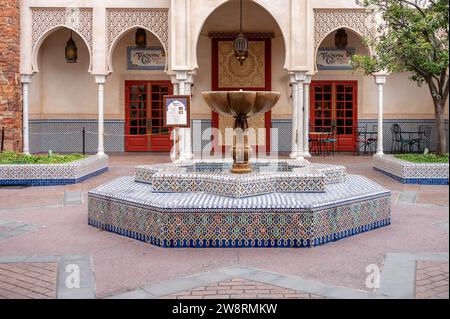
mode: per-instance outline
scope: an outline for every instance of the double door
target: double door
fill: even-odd
[[[172,144],[170,138],[170,128],[164,126],[164,112],[163,97],[166,95],[171,95],[173,91],[172,85],[170,81],[126,81],[125,84],[126,93],[125,118],[126,123],[125,128],[125,151],[141,151],[166,152],[170,151]]]
[[[336,135],[338,142],[339,151],[354,151],[356,146],[355,131],[357,127],[357,81],[314,81],[311,83],[310,110],[310,131],[315,132],[331,132],[335,126],[336,131]]]

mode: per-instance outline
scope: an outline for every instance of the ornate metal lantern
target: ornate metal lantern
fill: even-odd
[[[138,28],[136,32],[135,39],[135,43],[137,48],[145,48],[147,45],[147,37],[146,32],[144,29],[140,28]]]
[[[348,37],[344,28],[343,30],[342,28],[338,30],[335,36],[335,45],[337,49],[345,49],[347,45]]]
[[[75,42],[73,39],[72,34],[72,30],[70,38],[67,43],[65,49],[65,55],[66,63],[77,63],[78,54],[78,50]]]
[[[244,37],[243,30],[243,4],[242,0],[240,2],[240,32],[236,39],[234,41],[234,45],[235,57],[242,66],[244,62],[247,59],[248,55],[248,40]]]

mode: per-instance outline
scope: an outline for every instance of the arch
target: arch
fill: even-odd
[[[351,27],[350,27],[346,25],[336,27],[330,31],[320,38],[320,41],[318,41],[314,51],[314,68],[317,73],[317,54],[320,47],[320,46],[324,40],[326,38],[333,33],[340,29],[345,29],[350,31],[356,34],[369,52],[369,55],[373,55],[373,49],[369,46],[365,44],[364,43],[364,35],[360,32]]]
[[[69,26],[65,25],[56,25],[46,31],[41,35],[32,49],[32,59],[31,61],[33,74],[39,72],[38,62],[37,62],[40,49],[43,43],[50,35],[59,30],[64,29],[68,29],[72,31],[78,35],[84,42],[88,50],[89,54],[89,65],[88,72],[92,74],[92,52],[88,42],[82,34],[73,28]]]
[[[201,18],[202,23],[198,25],[198,30],[194,30],[195,32],[194,44],[191,50],[193,58],[193,69],[198,69],[197,53],[198,43],[201,33],[207,21],[212,14],[218,9],[223,6],[228,4],[230,0],[222,0],[212,4],[211,5],[206,12]],[[284,63],[284,67],[287,68],[287,64],[290,50],[288,40],[287,33],[281,25],[279,17],[275,16],[270,10],[267,5],[263,3],[265,1],[259,0],[243,0],[246,1],[252,2],[259,6],[273,18],[281,33],[283,40],[285,50]],[[199,20],[201,19],[197,18]]]
[[[134,25],[132,26],[127,28],[121,31],[114,39],[111,43],[108,54],[107,59],[108,70],[108,74],[113,72],[113,56],[116,46],[119,42],[126,34],[135,29],[140,28],[141,28],[149,32],[157,38],[164,50],[166,57],[166,62],[165,71],[167,71],[168,67],[169,58],[168,55],[168,51],[160,37],[153,31],[147,27],[140,25]]]

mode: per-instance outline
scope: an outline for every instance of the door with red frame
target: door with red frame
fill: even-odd
[[[335,123],[338,142],[337,147],[337,151],[354,151],[356,146],[355,135],[354,133],[357,126],[357,81],[314,81],[311,83],[310,110],[310,130],[313,132],[330,132],[334,122]]]
[[[147,151],[160,152],[169,152],[172,146],[170,138],[170,128],[164,126],[164,113],[163,97],[166,95],[171,95],[173,91],[172,85],[170,81],[125,81],[125,88],[126,93],[125,106],[125,151],[135,152],[143,152]]]

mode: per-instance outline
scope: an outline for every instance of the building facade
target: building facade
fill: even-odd
[[[234,58],[232,44],[239,31],[240,0],[14,0],[1,2],[4,7],[0,22],[0,54],[2,65],[0,77],[0,120],[5,129],[5,148],[25,152],[81,152],[84,138],[88,152],[169,151],[174,133],[164,125],[163,96],[167,94],[191,95],[191,127],[177,130],[181,158],[188,158],[210,143],[211,134],[208,128],[217,128],[223,137],[230,120],[210,111],[202,97],[203,91],[246,89],[279,91],[282,97],[271,112],[251,120],[250,124],[256,131],[255,143],[270,150],[298,156],[308,155],[308,132],[325,130],[336,125],[341,151],[354,151],[356,147],[355,129],[366,125],[368,131],[378,131],[379,152],[391,150],[391,123],[398,123],[406,130],[416,130],[420,124],[434,125],[434,105],[426,87],[418,87],[408,79],[409,74],[378,74],[370,77],[349,68],[348,59],[351,54],[374,54],[363,40],[376,32],[377,17],[357,5],[354,0],[243,0],[243,32],[249,43],[249,56],[242,67]],[[77,51],[77,63],[68,63],[66,52],[70,38],[74,41]],[[216,142],[227,145],[224,138]],[[431,148],[436,134],[433,129]]]

